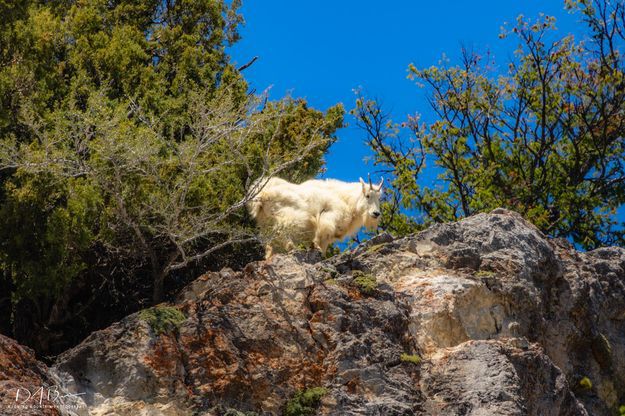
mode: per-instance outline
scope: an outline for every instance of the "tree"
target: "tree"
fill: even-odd
[[[21,194],[32,187],[46,190],[45,195],[34,193],[46,203],[56,207],[49,216],[37,211],[31,214],[34,218],[60,218],[47,228],[55,244],[43,246],[43,257],[64,249],[56,266],[66,279],[81,271],[80,265],[71,263],[75,253],[97,242],[136,260],[148,259],[154,287],[153,302],[159,302],[163,296],[163,283],[167,275],[205,257],[226,245],[251,241],[257,238],[245,224],[245,204],[254,193],[246,193],[252,179],[280,174],[302,175],[319,169],[321,155],[330,142],[326,133],[341,125],[342,113],[337,110],[325,116],[305,109],[307,115],[316,115],[311,121],[292,111],[301,107],[290,100],[272,103],[271,108],[261,108],[262,99],[251,96],[247,106],[232,105],[237,96],[225,89],[222,94],[209,98],[204,95],[193,95],[188,107],[190,133],[179,141],[168,140],[158,119],[144,111],[132,100],[117,105],[108,100],[104,91],[92,96],[87,103],[86,110],[60,111],[45,123],[38,119],[22,119],[38,140],[27,145],[4,145],[3,167],[17,169],[14,178],[8,181],[9,190],[6,207],[12,211],[3,216],[7,227],[20,241],[24,234],[14,221],[24,222]],[[279,148],[287,145],[284,129],[299,129],[288,117],[293,117],[310,131],[288,150]],[[6,235],[5,245],[13,255],[6,261],[20,269],[21,262],[10,262],[30,251]],[[63,285],[64,279],[50,278],[50,282]],[[32,278],[25,276],[21,283],[31,283]]]
[[[587,249],[607,244],[622,244],[624,235],[615,218],[615,212],[625,201],[625,168],[623,164],[625,127],[625,96],[622,47],[625,39],[624,3],[598,1],[567,2],[568,7],[581,13],[588,29],[589,39],[577,42],[572,35],[556,38],[554,18],[543,16],[534,22],[520,16],[515,27],[500,37],[515,36],[519,44],[506,74],[500,75],[494,69],[490,58],[463,50],[461,65],[449,67],[445,65],[421,69],[410,66],[410,77],[429,88],[431,106],[438,120],[428,125],[414,115],[405,125],[411,136],[408,140],[401,135],[402,128],[389,121],[377,102],[359,97],[354,113],[368,134],[368,143],[375,155],[375,162],[393,174],[393,184],[399,196],[393,207],[420,211],[426,216],[425,223],[449,221],[502,206],[518,211],[548,235],[567,238]],[[437,167],[443,187],[419,186],[416,180],[425,167],[426,160]],[[405,229],[413,229],[400,213],[394,221]]]
[[[237,26],[243,20],[237,13],[240,2],[189,0],[114,0],[56,1],[27,0],[19,2],[2,3],[3,17],[0,28],[0,136],[12,133],[19,139],[30,140],[30,134],[20,121],[20,111],[26,98],[40,115],[59,106],[76,105],[83,108],[94,90],[103,88],[111,99],[132,97],[143,107],[161,115],[167,132],[179,138],[185,131],[185,113],[189,94],[195,91],[215,92],[222,83],[233,85],[237,80],[239,97],[244,99],[247,86],[234,67],[229,62],[224,48],[239,39]]]
[[[85,315],[91,303],[107,291],[127,296],[113,287],[115,278],[130,280],[124,286],[140,297],[144,286],[152,287],[151,303],[164,299],[167,277],[179,281],[221,249],[255,239],[253,226],[244,208],[250,183],[259,176],[279,174],[295,181],[314,176],[323,166],[323,157],[342,124],[343,108],[339,105],[322,112],[308,107],[304,100],[288,98],[272,101],[264,94],[250,93],[241,72],[231,64],[224,48],[238,39],[236,27],[243,20],[237,13],[239,2],[188,0],[87,0],[78,2],[34,1],[0,3],[0,10],[7,13],[0,26],[0,268],[4,279],[10,279],[15,334],[40,337]],[[18,338],[40,352],[50,352],[46,339]],[[77,299],[88,287],[88,299]],[[92,328],[86,322],[83,334]],[[137,308],[146,302],[136,300]],[[25,319],[24,310],[33,316]]]

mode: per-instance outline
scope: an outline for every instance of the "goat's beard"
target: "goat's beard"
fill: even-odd
[[[363,220],[364,225],[368,230],[372,231],[376,229],[378,227],[379,223],[379,218],[374,218],[366,212],[364,215],[364,222]]]

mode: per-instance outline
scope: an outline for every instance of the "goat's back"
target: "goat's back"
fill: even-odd
[[[253,217],[260,222],[264,222],[272,217],[279,216],[281,211],[288,211],[299,210],[315,216],[323,211],[343,205],[347,195],[352,195],[359,184],[349,183],[336,180],[321,180],[315,179],[306,181],[300,184],[295,184],[280,178],[274,177],[263,180],[266,182],[258,194],[248,206]]]

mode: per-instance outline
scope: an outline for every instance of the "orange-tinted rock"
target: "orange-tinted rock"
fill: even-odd
[[[52,380],[46,366],[36,359],[32,350],[20,345],[15,341],[0,334],[0,415],[41,415],[52,416],[60,415],[59,405],[58,388]]]

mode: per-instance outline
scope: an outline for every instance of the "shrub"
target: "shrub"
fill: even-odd
[[[310,388],[303,391],[298,391],[292,399],[287,403],[284,416],[303,416],[314,415],[322,397],[327,393],[327,389],[320,387],[313,387],[315,388]]]
[[[139,316],[140,318],[148,323],[155,334],[158,335],[170,332],[178,328],[186,318],[184,314],[174,307],[166,306],[157,306],[140,311]]]
[[[354,277],[352,283],[362,294],[370,295],[374,293],[378,285],[376,278],[370,274],[366,274],[360,271],[355,271],[352,273]]]

